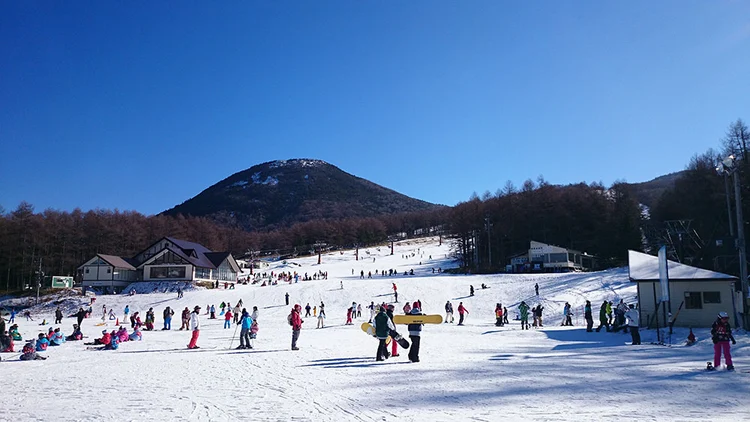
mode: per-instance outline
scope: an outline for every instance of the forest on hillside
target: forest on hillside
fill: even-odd
[[[509,182],[494,194],[475,195],[453,207],[368,218],[321,219],[270,230],[247,231],[203,217],[181,216],[146,216],[137,212],[112,210],[69,211],[47,210],[36,212],[32,204],[22,203],[12,211],[0,210],[0,289],[11,290],[34,284],[38,267],[47,275],[75,275],[76,268],[97,253],[131,257],[164,235],[200,243],[215,251],[231,251],[236,257],[250,253],[305,254],[316,248],[331,249],[379,244],[389,240],[432,234],[454,238],[456,258],[466,270],[490,272],[503,270],[511,256],[527,250],[531,240],[562,246],[597,256],[600,267],[625,265],[628,249],[652,252],[661,245],[667,245],[672,259],[710,269],[738,275],[738,259],[728,215],[735,215],[731,180],[717,174],[716,167],[728,155],[734,155],[742,195],[744,215],[748,216],[747,200],[750,196],[750,132],[742,119],[730,124],[719,149],[694,156],[673,186],[664,190],[648,210],[641,206],[632,185],[618,181],[608,188],[600,184],[551,185],[540,176],[536,182],[529,179],[519,189]],[[727,187],[732,198],[727,209]]]

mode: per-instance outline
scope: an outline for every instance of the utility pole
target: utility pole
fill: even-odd
[[[488,264],[489,268],[492,268],[491,249],[491,230],[492,224],[489,217],[485,217],[485,223],[487,231],[488,239]]]
[[[39,265],[37,275],[37,287],[36,302],[36,306],[37,304],[38,306],[39,302],[40,289],[43,277],[42,268],[42,259],[40,256],[39,261]]]
[[[740,188],[739,175],[736,167],[733,172],[735,195],[735,205],[737,217],[737,247],[739,251],[740,271],[741,284],[742,290],[743,327],[746,331],[750,327],[750,323],[748,304],[748,282],[746,248],[744,230],[744,222],[742,208],[742,204]]]
[[[731,205],[729,191],[729,184],[728,177],[726,173],[724,173],[725,191],[726,200],[728,216],[728,220],[730,235],[733,239],[735,237],[731,209]]]

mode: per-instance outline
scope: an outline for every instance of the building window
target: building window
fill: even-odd
[[[150,267],[150,278],[161,279],[185,279],[186,272],[185,267]]]
[[[86,274],[89,274],[89,268],[86,268],[85,271]]]
[[[720,304],[721,302],[720,292],[703,292],[703,303],[708,304]]]
[[[702,309],[702,296],[700,292],[685,292],[685,309]]]
[[[107,269],[106,273],[109,274],[111,273],[111,268],[107,268]]]

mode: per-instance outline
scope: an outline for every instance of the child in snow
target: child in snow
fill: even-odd
[[[73,331],[71,335],[66,338],[66,340],[71,341],[75,341],[82,340],[83,336],[83,335],[78,324],[74,324],[73,327]]]
[[[345,325],[352,325],[352,307],[351,307],[347,309],[347,315]]]
[[[24,344],[21,357],[20,355],[20,360],[26,361],[33,360],[45,360],[46,357],[41,356],[36,353],[36,344],[34,340],[32,340],[25,345]]]
[[[127,330],[124,326],[120,326],[119,330],[115,333],[118,338],[119,342],[125,342],[129,340],[129,336]],[[137,327],[133,330],[138,330],[139,328]]]
[[[18,326],[17,324],[13,324],[10,328],[9,330],[9,334],[14,341],[22,341],[22,337],[18,330]]]
[[[53,333],[50,339],[50,345],[53,346],[58,346],[62,345],[65,341],[65,336],[61,333],[60,328],[56,328]]]
[[[714,370],[720,366],[722,350],[724,355],[726,367],[727,370],[734,370],[730,349],[729,341],[731,340],[732,344],[736,344],[736,341],[733,336],[727,312],[722,311],[718,315],[717,319],[712,325],[711,333],[714,346],[714,363],[713,368]]]
[[[38,339],[36,342],[36,350],[37,352],[46,351],[49,345],[49,341],[42,332],[38,335]]]
[[[230,311],[228,307],[227,310],[225,314],[224,313],[225,320],[224,325],[224,329],[231,328],[232,318],[233,316],[231,310]]]
[[[129,341],[141,341],[142,339],[142,333],[140,329],[138,328],[136,328],[128,337]]]

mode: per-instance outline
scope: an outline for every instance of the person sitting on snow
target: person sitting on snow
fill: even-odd
[[[109,344],[104,346],[103,350],[117,350],[118,348],[119,342],[120,344],[119,338],[113,330],[110,336],[111,339]]]
[[[142,339],[142,333],[140,329],[141,328],[136,328],[128,337],[129,340],[132,341],[141,341]]]
[[[45,360],[46,357],[41,356],[36,353],[36,344],[34,340],[31,340],[23,347],[22,354],[19,359],[23,361],[36,360]]]
[[[91,345],[107,345],[111,342],[111,337],[107,330],[103,330],[102,333],[102,337],[100,338],[95,339],[93,343],[86,343],[84,344]]]
[[[125,342],[129,340],[129,336],[127,330],[124,326],[120,326],[120,328],[117,332],[117,335],[119,342]],[[139,329],[137,326],[134,330]]]
[[[66,338],[67,341],[76,341],[81,340],[83,339],[83,335],[80,328],[78,324],[74,324],[73,327],[73,331],[71,335],[67,337]]]
[[[17,324],[13,324],[10,328],[9,330],[9,334],[14,341],[22,341],[22,337],[18,330],[18,326]]]
[[[53,332],[51,337],[49,341],[51,346],[58,346],[62,345],[65,341],[65,336],[61,333],[60,328],[56,328]]]
[[[4,333],[0,333],[0,352],[14,352],[14,342],[12,338],[7,332],[2,332]]]
[[[42,351],[46,351],[49,345],[49,341],[42,332],[38,335],[38,339],[36,342],[36,351],[38,352]]]

